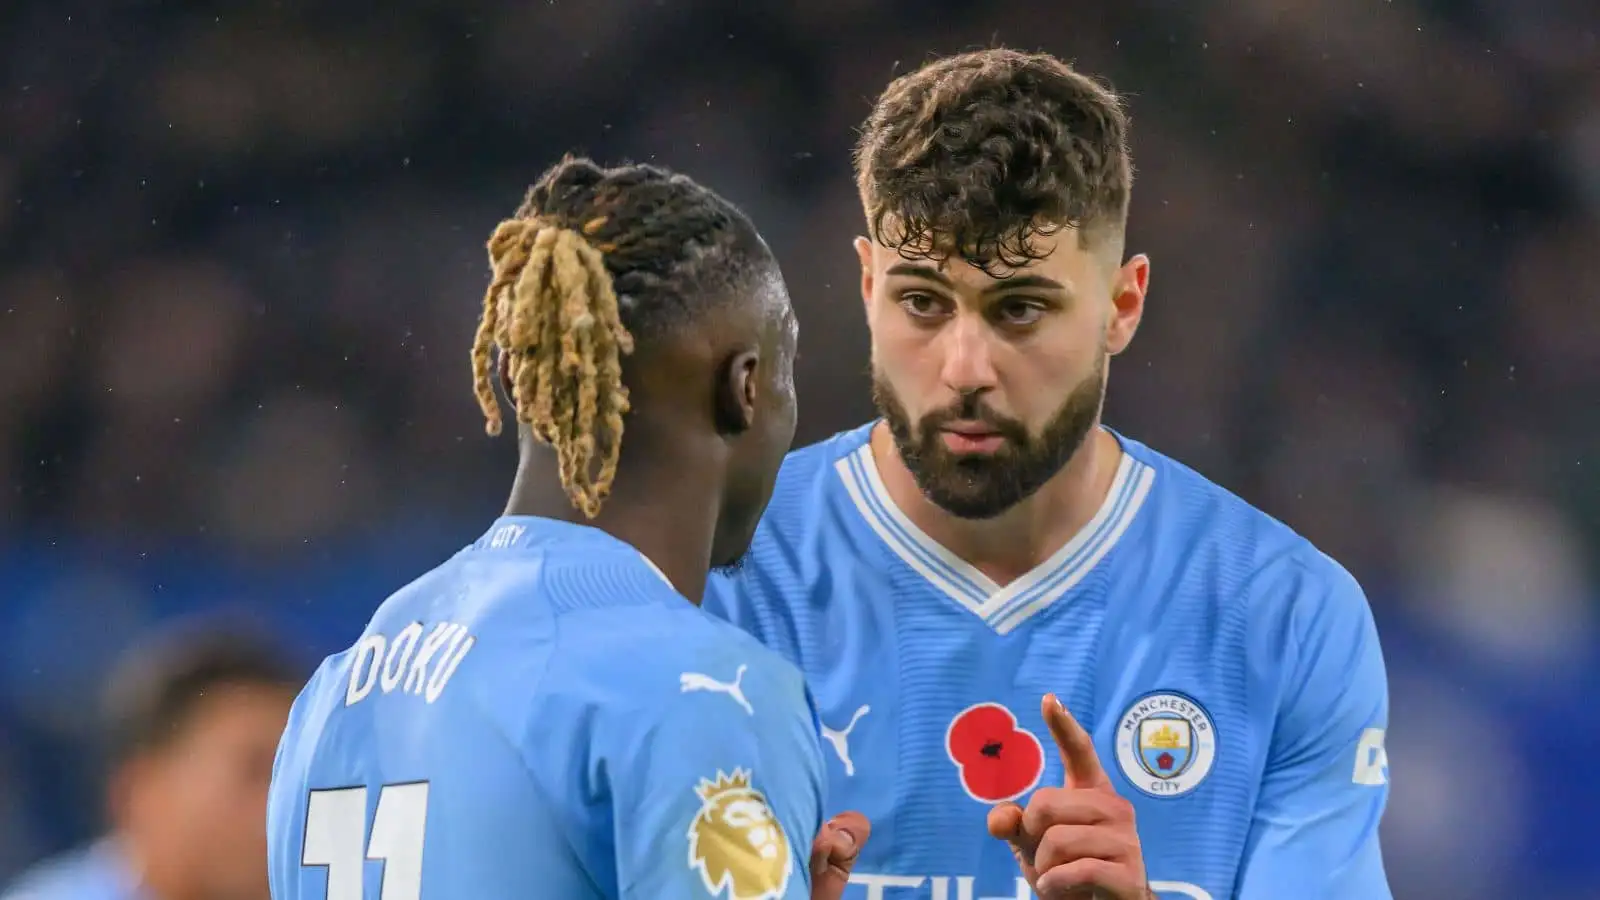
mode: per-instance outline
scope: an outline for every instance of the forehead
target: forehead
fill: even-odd
[[[995,287],[1003,283],[1021,288],[1030,286],[1054,289],[1057,285],[1070,292],[1093,276],[1100,259],[1095,252],[1083,248],[1078,229],[1066,228],[1051,233],[1035,235],[1030,242],[1036,257],[1016,266],[992,264],[988,271],[958,257],[932,254],[914,247],[903,249],[872,243],[873,268],[879,275],[946,281],[954,287],[981,291]]]

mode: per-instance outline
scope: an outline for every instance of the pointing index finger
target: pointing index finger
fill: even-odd
[[[1054,694],[1046,694],[1043,699],[1041,712],[1057,746],[1065,774],[1065,788],[1110,788],[1110,781],[1097,756],[1092,737],[1070,714]]]

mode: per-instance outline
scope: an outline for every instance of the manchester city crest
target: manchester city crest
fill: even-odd
[[[1217,734],[1210,716],[1198,702],[1186,696],[1170,692],[1158,692],[1139,697],[1119,719],[1116,738],[1116,755],[1123,774],[1138,790],[1155,797],[1175,797],[1191,791],[1207,777],[1215,760]]]

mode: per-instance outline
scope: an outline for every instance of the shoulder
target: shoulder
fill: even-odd
[[[631,635],[640,621],[652,621],[685,602],[640,554],[623,544],[594,546],[554,544],[528,549],[497,549],[490,553],[464,552],[397,591],[379,606],[355,645],[330,659],[331,664],[383,662],[397,667],[403,657],[441,658],[453,647],[470,644],[473,663],[461,672],[460,683],[491,662],[494,678],[516,675],[525,685],[553,648]]]
[[[1231,546],[1230,557],[1246,564],[1255,558],[1267,559],[1297,545],[1311,546],[1291,528],[1190,467],[1137,441],[1118,435],[1125,452],[1154,473],[1152,496],[1162,535],[1189,533],[1204,535],[1209,544]]]
[[[582,541],[552,541],[525,548],[469,548],[395,593],[379,607],[367,630],[382,632],[415,623],[454,622],[472,634],[483,652],[492,653],[498,647],[514,652],[524,652],[530,643],[545,644],[568,632],[568,621],[582,624],[599,617],[619,624],[668,609],[683,600],[652,565],[632,547],[608,537],[586,536]],[[596,636],[579,626],[578,638]]]
[[[819,442],[791,451],[784,459],[763,524],[770,520],[787,520],[803,516],[811,502],[838,481],[837,471],[840,466],[848,465],[849,458],[867,445],[874,423],[869,423],[839,433]]]
[[[324,662],[297,705],[312,726],[357,701],[371,700],[380,710],[389,710],[390,699],[421,698],[427,710],[461,723],[486,722],[520,740],[560,721],[574,722],[595,709],[643,702],[634,695],[680,646],[699,638],[710,617],[690,605],[638,552],[619,543],[618,549],[559,545],[527,550],[501,549],[474,557],[462,556],[389,598],[354,645]],[[413,715],[415,706],[393,707],[395,714]]]
[[[669,768],[696,767],[710,759],[741,759],[748,766],[760,748],[786,755],[802,751],[783,747],[815,738],[817,731],[809,695],[799,670],[743,632],[680,599],[680,610],[652,610],[593,640],[565,642],[553,659],[528,725],[534,735],[555,726],[569,732],[569,745],[583,747],[581,768],[592,773],[599,766],[650,755],[663,746],[676,747],[675,762],[659,764]]]
[[[688,696],[697,692],[724,695],[753,703],[759,693],[785,705],[797,701],[804,704],[805,686],[798,670],[745,632],[674,595],[672,602],[638,608],[624,618],[573,616],[563,623],[547,686],[553,697],[643,723],[668,718],[679,705],[696,702]]]
[[[1349,613],[1366,612],[1366,598],[1355,578],[1344,567],[1282,521],[1260,509],[1181,462],[1119,435],[1127,452],[1153,471],[1151,539],[1178,559],[1190,578],[1214,585],[1216,596],[1237,599],[1254,619],[1264,614],[1294,614],[1299,607],[1339,606]]]
[[[762,570],[785,560],[794,562],[788,549],[822,532],[842,532],[838,517],[844,506],[836,498],[853,483],[847,472],[866,452],[873,422],[788,453],[780,470],[771,500],[760,522],[748,561]]]
[[[878,420],[873,420],[846,430],[840,431],[822,440],[791,451],[785,457],[780,473],[780,479],[786,474],[792,477],[807,471],[813,471],[820,468],[830,468],[849,455],[867,444]]]
[[[845,498],[857,481],[851,473],[868,444],[873,422],[788,453],[780,470],[774,492],[740,568],[731,573],[712,573],[704,601],[708,610],[750,632],[791,659],[798,658],[791,618],[798,614],[797,603],[817,581],[824,580],[831,565],[858,555],[864,537],[852,523],[861,521],[852,499]]]

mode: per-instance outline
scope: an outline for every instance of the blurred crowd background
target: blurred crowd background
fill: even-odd
[[[818,439],[870,416],[853,238],[861,223],[848,165],[854,127],[890,77],[933,54],[995,43],[1052,51],[1108,78],[1130,98],[1137,170],[1130,246],[1154,258],[1153,293],[1139,340],[1113,367],[1108,423],[1192,465],[1311,537],[1363,579],[1380,622],[1393,686],[1387,860],[1399,898],[1600,897],[1599,788],[1584,772],[1600,751],[1600,595],[1600,7],[1587,0],[1119,0],[810,0],[389,1],[380,7],[295,1],[211,3],[13,1],[0,5],[0,671],[0,884],[33,860],[94,835],[101,813],[96,697],[118,653],[161,623],[225,610],[255,616],[308,661],[346,645],[385,593],[471,539],[500,510],[514,463],[512,441],[486,439],[470,389],[467,351],[487,272],[483,241],[543,168],[565,150],[666,163],[707,181],[749,211],[781,255],[802,322],[800,441]]]

